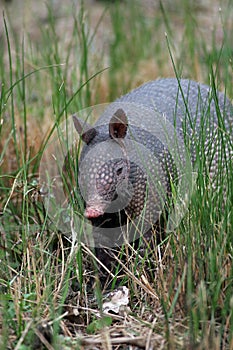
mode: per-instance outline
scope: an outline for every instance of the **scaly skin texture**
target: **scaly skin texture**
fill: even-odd
[[[190,163],[195,167],[195,162],[198,157],[205,157],[210,178],[214,178],[219,169],[226,174],[233,156],[232,144],[233,140],[233,106],[223,93],[213,91],[208,86],[187,80],[182,80],[178,83],[175,78],[152,81],[145,84],[118,99],[109,105],[97,121],[94,127],[85,126],[74,116],[74,125],[85,143],[80,160],[80,167],[79,184],[85,203],[85,216],[92,222],[93,226],[109,229],[123,226],[127,220],[142,219],[150,225],[146,229],[157,221],[166,204],[167,197],[171,192],[171,181],[177,183],[182,176],[187,176]],[[224,146],[224,152],[219,150]],[[221,128],[221,137],[219,133]]]

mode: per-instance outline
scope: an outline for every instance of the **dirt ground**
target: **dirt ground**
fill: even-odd
[[[48,21],[48,14],[47,3],[51,7],[57,23],[57,29],[58,33],[61,38],[69,38],[72,28],[72,20],[73,14],[78,12],[82,4],[81,0],[51,0],[47,2],[34,0],[10,0],[12,1],[0,0],[0,14],[4,12],[14,32],[19,36],[29,32],[31,40],[35,43],[40,42],[41,31],[41,27],[45,27]],[[221,27],[221,20],[219,14],[221,11],[220,1],[216,0],[200,0],[194,1],[190,0],[197,16],[199,24],[199,28],[202,32],[204,36],[209,36],[213,27],[217,28],[216,33],[217,41],[221,42],[223,35]],[[100,50],[105,52],[105,59],[107,63],[108,44],[111,39],[111,26],[109,13],[106,12],[102,19],[93,44],[93,50],[99,51]],[[93,31],[106,8],[110,6],[115,6],[113,1],[84,0],[83,2],[87,17],[88,16],[92,32]],[[185,1],[179,0],[174,1],[170,0],[164,0],[163,5],[172,16],[176,27],[182,31],[183,24],[180,14]],[[151,17],[156,16],[159,6],[159,1],[147,0],[142,1],[137,1],[141,9],[142,16]],[[0,22],[0,37],[2,37],[4,32],[4,24],[2,19]]]

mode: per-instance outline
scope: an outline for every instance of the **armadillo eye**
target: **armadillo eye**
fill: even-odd
[[[123,169],[123,167],[119,167],[121,168],[118,168],[116,172],[117,176],[118,176],[122,173]]]
[[[116,200],[118,198],[118,194],[116,193],[114,193],[114,195],[112,199],[112,201]]]

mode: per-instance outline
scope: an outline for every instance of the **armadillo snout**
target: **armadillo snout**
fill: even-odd
[[[96,208],[91,207],[87,207],[84,213],[84,216],[88,219],[92,219],[97,218],[103,215],[104,213],[104,211],[100,210],[99,210]]]

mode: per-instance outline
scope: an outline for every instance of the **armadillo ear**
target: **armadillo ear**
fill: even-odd
[[[123,138],[126,136],[128,125],[128,120],[126,115],[123,109],[118,109],[114,114],[111,119],[109,125],[109,133],[111,138]]]
[[[94,137],[96,136],[97,132],[98,131],[87,123],[78,118],[74,115],[72,117],[75,128],[82,139],[86,144],[89,144]]]

